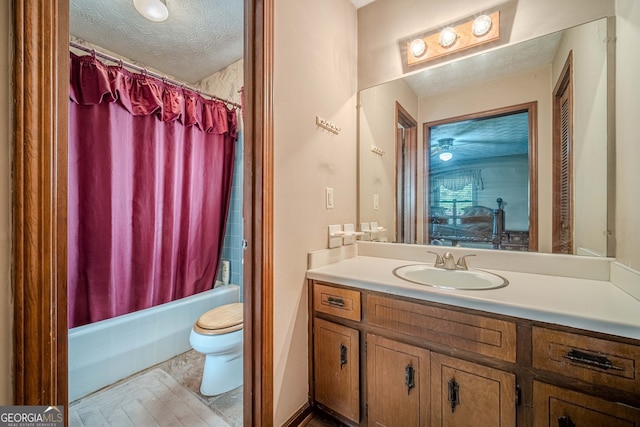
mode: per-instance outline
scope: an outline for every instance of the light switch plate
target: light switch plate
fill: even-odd
[[[333,209],[334,207],[334,189],[329,187],[328,186],[325,190],[326,205],[326,209]]]
[[[373,209],[377,211],[378,209],[379,211],[379,196],[378,194],[374,194],[373,197]]]

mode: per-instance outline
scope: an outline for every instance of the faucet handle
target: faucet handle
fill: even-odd
[[[436,255],[436,259],[434,265],[436,267],[440,267],[444,266],[444,261],[441,255],[433,251],[427,251],[427,253],[430,253]]]
[[[459,258],[456,264],[457,268],[464,270],[468,270],[468,266],[466,260],[467,257],[476,256],[476,254],[468,254],[460,257]]]

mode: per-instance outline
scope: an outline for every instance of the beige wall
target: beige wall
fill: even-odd
[[[573,86],[574,102],[573,151],[574,195],[574,250],[585,249],[592,253],[604,256],[607,252],[607,166],[606,162],[607,154],[607,88],[608,84],[607,67],[607,19],[602,19],[566,30],[552,65],[553,85],[558,80],[570,51],[573,57]]]
[[[359,117],[358,130],[359,158],[358,162],[359,186],[359,202],[358,209],[360,222],[370,222],[374,221],[388,230],[385,235],[389,241],[395,241],[396,201],[396,166],[395,143],[397,125],[395,121],[396,101],[417,121],[418,115],[418,98],[407,83],[403,80],[397,80],[383,85],[379,85],[360,92],[359,97]],[[379,195],[379,209],[374,211],[373,200],[374,193]],[[381,156],[370,151],[372,145],[384,150],[384,154]],[[418,130],[419,136],[422,131]]]
[[[505,36],[500,43],[514,43],[550,33],[599,18],[614,15],[614,0],[459,0],[449,0],[444,3],[438,0],[378,0],[358,10],[358,87],[362,89],[398,78],[404,73],[402,56],[400,50],[400,41],[429,30],[442,28],[443,25],[454,22],[495,7],[500,6],[502,17],[501,33]],[[513,6],[517,4],[517,11]]]
[[[637,187],[640,182],[640,140],[638,136],[638,117],[640,117],[640,84],[638,80],[640,73],[640,58],[638,54],[640,46],[640,3],[636,0],[616,0],[616,22],[617,34],[616,57],[616,160],[617,164],[616,183],[616,257],[618,261],[640,271],[640,199],[640,192]]]
[[[350,0],[275,0],[274,79],[274,164],[275,168],[274,199],[275,204],[274,255],[274,425],[279,426],[308,401],[308,317],[306,280],[307,253],[327,247],[328,224],[354,223],[356,218],[356,10]],[[335,135],[314,125],[316,115],[332,122],[341,128],[340,134]],[[335,209],[325,210],[325,187],[334,188]]]
[[[10,105],[10,69],[9,64],[10,52],[11,14],[9,1],[1,1],[0,6],[0,406],[12,404],[11,358],[12,340],[12,314],[10,268],[10,173],[11,169],[10,156]]]

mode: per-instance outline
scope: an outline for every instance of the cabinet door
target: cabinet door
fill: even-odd
[[[359,423],[359,332],[354,329],[316,318],[314,322],[314,384],[315,400],[319,403],[354,422]]]
[[[367,386],[368,426],[401,427],[428,426],[430,406],[429,389],[430,368],[429,363],[430,352],[427,350],[374,335],[370,333],[367,337]]]
[[[640,409],[608,401],[581,393],[534,381],[534,427],[640,427]]]
[[[432,352],[431,359],[432,426],[445,427],[514,427],[516,423],[516,396],[515,375],[507,372],[438,354]]]

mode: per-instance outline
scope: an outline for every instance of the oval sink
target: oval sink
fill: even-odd
[[[393,270],[393,275],[410,282],[439,288],[465,290],[483,290],[500,288],[508,285],[508,280],[500,276],[481,270],[472,269],[468,270],[448,270],[423,264],[414,264],[399,267]]]

